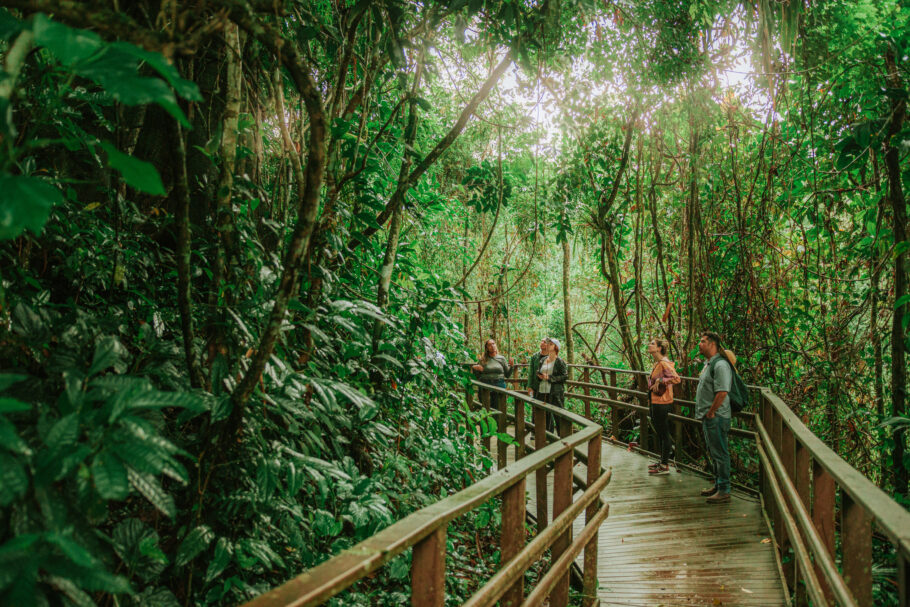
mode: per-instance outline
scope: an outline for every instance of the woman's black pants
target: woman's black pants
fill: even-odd
[[[660,463],[663,465],[668,465],[672,442],[671,442],[669,424],[669,414],[672,407],[672,403],[663,404],[651,403],[651,417],[657,436],[659,446],[658,451],[660,455]]]

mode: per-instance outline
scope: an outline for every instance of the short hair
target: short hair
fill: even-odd
[[[707,330],[701,332],[701,336],[706,338],[714,343],[719,351],[721,348],[721,339],[720,335],[714,332]]]

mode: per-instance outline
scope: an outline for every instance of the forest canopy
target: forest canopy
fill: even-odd
[[[453,441],[450,428],[468,415],[455,391],[490,336],[517,362],[526,362],[544,336],[559,339],[566,361],[643,370],[649,340],[666,338],[681,374],[699,374],[698,338],[705,328],[720,332],[746,382],[771,387],[819,438],[906,507],[910,504],[910,457],[907,453],[908,241],[906,189],[910,184],[910,123],[906,120],[910,11],[898,0],[402,1],[214,0],[75,3],[64,0],[4,0],[0,17],[0,604],[237,605],[326,559],[415,510],[472,483],[491,467],[468,435]],[[401,558],[370,586],[350,593],[346,605],[401,601],[408,566]],[[451,596],[468,594],[472,581],[456,578]]]

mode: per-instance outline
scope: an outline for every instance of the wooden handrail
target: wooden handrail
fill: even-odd
[[[560,580],[550,599],[554,607],[565,605],[568,598],[568,574],[571,563],[558,557],[576,546],[560,543],[571,534],[572,523],[584,509],[589,523],[596,510],[599,521],[607,515],[598,497],[610,479],[610,472],[603,472],[600,463],[601,426],[570,411],[545,404],[524,394],[471,381],[469,387],[481,390],[482,399],[488,402],[490,393],[498,393],[515,403],[516,441],[523,446],[525,405],[531,405],[539,427],[534,451],[525,456],[523,448],[517,450],[515,462],[506,466],[502,456],[499,470],[463,490],[413,513],[353,547],[246,603],[244,607],[303,607],[320,605],[410,548],[415,548],[412,563],[412,605],[441,606],[444,598],[445,530],[449,522],[503,493],[503,561],[510,574],[505,577],[499,574],[482,587],[478,604],[491,605],[505,594],[504,603],[518,604],[523,594],[523,572],[548,548],[557,562],[549,571]],[[524,486],[527,475],[538,474],[538,496],[546,494],[546,477],[541,487],[539,474],[554,462],[556,479],[553,499],[554,521],[547,528],[545,515],[539,522],[538,537],[524,546]],[[581,498],[572,502],[573,459],[576,448],[585,443],[589,446],[587,489]],[[585,587],[592,603],[596,577],[596,537],[585,542]],[[548,443],[544,434],[543,421],[548,411],[560,421],[560,440]],[[507,520],[506,509],[520,514],[520,522]],[[512,587],[498,585],[482,593],[494,580],[499,584],[510,582]],[[499,422],[504,425],[506,410],[503,406]],[[538,550],[536,557],[527,562],[528,553]],[[501,455],[505,454],[505,442],[499,441]],[[507,554],[506,543],[517,554]],[[582,427],[572,433],[572,424]],[[517,563],[525,563],[524,567],[516,569]]]
[[[771,504],[775,522],[780,520],[784,510],[795,516],[802,539],[806,541],[816,557],[815,566],[823,575],[828,595],[840,605],[872,606],[872,542],[873,526],[887,536],[896,549],[898,587],[901,594],[900,605],[907,605],[910,600],[910,513],[844,460],[809,430],[781,399],[765,387],[762,391],[762,409],[756,423],[762,444],[767,448],[771,466],[764,466],[763,491],[767,494],[775,481],[785,488],[787,502]],[[841,526],[835,525],[836,497],[838,487],[841,494]],[[789,530],[785,538],[776,530],[779,544],[784,548],[795,540]],[[835,548],[839,542],[842,548],[841,572],[837,570]]]

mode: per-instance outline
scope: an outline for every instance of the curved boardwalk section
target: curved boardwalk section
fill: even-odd
[[[773,607],[787,605],[771,536],[757,499],[735,492],[730,503],[710,506],[698,493],[711,483],[687,470],[679,473],[673,468],[670,475],[649,478],[647,472],[648,458],[605,442],[602,454],[602,466],[613,468],[613,478],[603,497],[610,506],[609,516],[600,528],[598,570],[600,605],[656,607],[708,605]],[[528,495],[534,496],[534,477],[528,476]],[[532,497],[528,503],[529,511],[536,514]],[[579,521],[574,533],[582,529]]]

